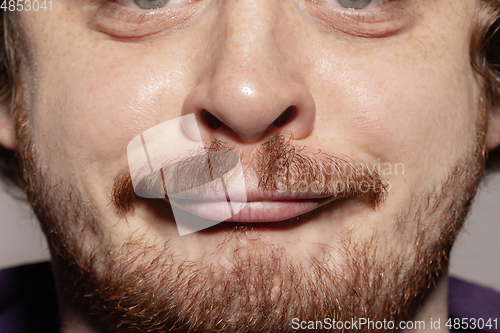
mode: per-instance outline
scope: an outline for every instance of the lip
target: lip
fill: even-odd
[[[341,199],[343,196],[323,195],[308,192],[292,191],[268,191],[256,190],[247,192],[247,202],[220,200],[213,200],[206,198],[203,200],[191,200],[175,198],[170,198],[169,202],[179,208],[190,213],[203,218],[216,221],[256,223],[277,222],[293,218],[307,213],[335,200]],[[238,212],[231,217],[227,219],[227,212],[229,204],[232,207],[238,207]]]

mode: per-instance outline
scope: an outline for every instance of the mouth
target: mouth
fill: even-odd
[[[310,194],[297,192],[261,191],[252,191],[247,193],[247,201],[242,201],[222,200],[199,200],[172,198],[166,199],[170,204],[196,216],[209,220],[242,223],[259,223],[278,222],[291,219],[312,211],[321,207],[335,200],[339,200],[343,196],[314,196]],[[231,217],[227,218],[228,208],[231,213]]]

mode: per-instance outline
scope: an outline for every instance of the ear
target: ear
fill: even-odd
[[[10,114],[8,106],[8,102],[4,101],[0,103],[0,145],[8,149],[13,150],[17,148],[17,142],[15,132],[15,123]]]

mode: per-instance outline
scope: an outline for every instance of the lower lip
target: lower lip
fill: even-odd
[[[229,209],[229,203],[224,201],[208,202],[200,202],[171,200],[172,205],[190,213],[207,219],[217,221],[258,223],[282,221],[296,217],[316,209],[332,201],[334,198],[323,198],[319,199],[296,200],[282,201],[255,201],[244,203],[232,202]],[[238,212],[228,219],[228,211],[232,208]]]

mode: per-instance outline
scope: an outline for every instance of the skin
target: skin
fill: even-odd
[[[221,1],[201,1],[168,6],[151,15],[137,18],[142,11],[130,7],[134,3],[98,4],[89,1],[53,0],[52,12],[23,12],[18,14],[28,50],[23,68],[29,112],[40,168],[47,173],[49,183],[66,182],[83,194],[84,199],[95,207],[100,218],[99,232],[93,235],[86,234],[86,245],[99,251],[106,244],[121,244],[133,233],[144,234],[143,244],[168,242],[180,260],[202,260],[203,266],[218,265],[231,270],[235,248],[252,251],[264,244],[283,248],[292,262],[304,265],[309,257],[321,257],[327,246],[333,259],[342,260],[338,250],[339,240],[352,228],[354,240],[364,241],[376,233],[382,237],[378,242],[382,255],[404,250],[401,245],[413,239],[415,226],[398,229],[395,217],[411,204],[412,194],[430,191],[444,180],[452,168],[474,145],[480,90],[469,62],[469,32],[478,1],[431,0],[391,2],[361,11],[359,18],[336,3],[287,0]],[[152,126],[189,113],[199,114],[205,108],[225,124],[215,131],[202,123],[202,136],[205,141],[212,136],[234,144],[241,152],[248,152],[277,132],[292,132],[295,145],[306,146],[311,154],[319,150],[332,155],[345,155],[369,163],[404,163],[404,174],[390,175],[391,188],[387,198],[376,210],[356,200],[321,209],[288,228],[263,228],[257,232],[260,243],[234,239],[218,248],[228,234],[225,229],[179,237],[170,215],[156,212],[143,204],[136,208],[135,214],[122,214],[110,204],[110,190],[116,175],[127,165],[126,146],[134,137]],[[444,277],[415,318],[446,318],[446,281]],[[0,145],[15,150],[14,124],[5,110],[0,118]],[[495,110],[488,110],[487,149],[494,149],[500,142],[500,120]],[[289,106],[297,107],[297,116],[279,129],[271,123]],[[70,312],[63,319],[69,333],[78,315]],[[78,333],[90,330],[84,322]],[[67,225],[75,230],[81,230],[80,225]]]

